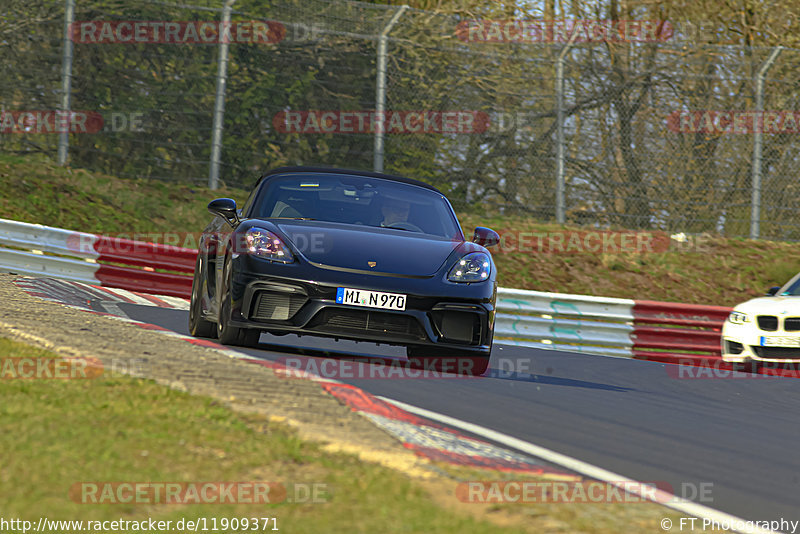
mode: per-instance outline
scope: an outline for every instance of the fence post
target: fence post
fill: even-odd
[[[760,235],[761,191],[762,167],[763,107],[763,92],[764,78],[768,70],[772,65],[783,47],[778,45],[773,51],[760,69],[757,75],[756,86],[756,116],[759,118],[754,123],[755,130],[754,135],[752,173],[752,191],[751,206],[750,239],[758,239]]]
[[[384,123],[385,99],[386,58],[388,34],[404,12],[409,6],[404,4],[398,9],[384,28],[379,36],[377,59],[376,104],[376,117],[378,122],[374,125],[375,130],[374,137],[374,155],[373,168],[375,172],[382,172],[384,161],[384,133],[383,129]]]
[[[565,224],[565,180],[564,175],[565,171],[564,110],[564,94],[563,79],[564,59],[567,52],[571,49],[574,42],[578,35],[579,24],[575,23],[573,27],[569,41],[562,49],[557,57],[556,64],[556,120],[557,124],[556,139],[557,150],[556,171],[556,222],[559,224]]]
[[[212,190],[216,190],[218,186],[220,160],[224,117],[225,95],[229,42],[226,38],[221,38],[219,48],[218,69],[216,81],[216,89],[212,131],[212,141],[208,187]],[[226,0],[222,13],[222,29],[230,25],[232,6],[236,0]]]
[[[73,21],[74,21],[74,0],[65,0],[64,30],[62,55],[61,88],[61,99],[60,110],[64,113],[69,113],[71,105],[71,87],[73,51],[73,45],[70,34]],[[69,133],[71,120],[68,120],[66,130],[59,133],[58,147],[57,152],[57,163],[62,166],[66,164],[68,155]]]

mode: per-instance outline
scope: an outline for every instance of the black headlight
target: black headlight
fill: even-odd
[[[261,228],[254,227],[247,230],[244,234],[245,248],[245,252],[252,255],[272,261],[284,263],[291,263],[295,260],[290,250],[277,235],[272,232]]]
[[[491,260],[487,254],[480,252],[472,252],[462,257],[453,267],[449,272],[448,276],[448,280],[454,282],[479,282],[488,279],[491,272]]]

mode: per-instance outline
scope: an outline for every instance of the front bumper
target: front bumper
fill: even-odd
[[[753,361],[783,363],[800,363],[800,331],[785,332],[781,330],[771,331],[763,331],[753,324],[736,325],[726,322],[723,328],[721,346],[722,359],[727,362],[744,362]],[[764,337],[774,340],[775,345],[766,345],[762,342]]]
[[[334,270],[307,264],[276,264],[243,255],[233,259],[231,283],[232,309],[231,325],[243,328],[254,328],[276,334],[293,333],[408,346],[433,346],[477,353],[488,353],[491,346],[494,325],[496,288],[493,280],[471,284],[459,284],[448,282],[438,275],[430,278],[404,277]],[[407,298],[404,312],[336,304],[336,290],[342,287],[406,294]]]

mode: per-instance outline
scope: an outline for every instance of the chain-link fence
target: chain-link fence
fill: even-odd
[[[5,69],[0,81],[0,154],[44,153],[56,159],[60,137],[68,141],[68,164],[119,176],[203,183],[216,178],[228,185],[250,186],[263,170],[282,165],[297,164],[373,169],[412,176],[440,186],[459,209],[487,214],[506,213],[591,226],[654,229],[691,233],[707,232],[788,240],[800,240],[800,223],[795,218],[800,192],[795,174],[800,165],[798,82],[800,51],[697,45],[679,27],[586,20],[579,24],[474,20],[412,9],[339,0],[279,0],[264,6],[254,0],[227,0],[232,25],[223,26],[224,0],[195,0],[195,6],[145,0],[77,2],[70,27],[71,63],[65,64],[65,8],[48,4],[33,16],[5,13],[0,19],[0,55]],[[65,127],[53,111],[65,109],[62,70],[70,75],[69,109],[74,113]],[[219,120],[219,156],[213,153],[215,114]],[[602,27],[601,38],[588,37]]]

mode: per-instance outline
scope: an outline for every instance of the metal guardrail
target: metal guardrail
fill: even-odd
[[[546,349],[625,357],[662,362],[704,365],[721,363],[721,328],[732,308],[725,307],[598,297],[500,288],[498,294],[495,339],[507,343]]]
[[[632,300],[499,288],[497,298],[497,310],[495,326],[495,339],[504,343],[541,348],[617,356],[631,357],[633,348],[631,333],[634,329],[632,308],[636,302]]]
[[[699,363],[720,359],[721,325],[732,309],[718,306],[705,306],[499,288],[495,321],[495,340],[503,343],[547,349],[670,362],[695,360]],[[20,222],[0,219],[0,271],[37,276],[46,276],[136,291],[188,298],[197,250],[108,237]],[[172,271],[159,273],[156,269]]]
[[[193,273],[196,251],[177,247],[108,237],[4,219],[0,219],[0,271],[37,276],[50,276],[62,279],[124,289],[181,297],[187,297],[191,289],[191,277],[188,273]],[[164,270],[173,272],[157,272],[156,269]]]
[[[635,343],[633,358],[656,361],[704,364],[710,363],[717,365],[721,360],[721,331],[724,322],[733,309],[728,307],[695,305],[649,301],[637,301],[633,309],[635,330],[632,335]]]
[[[96,283],[95,273],[98,269],[98,265],[87,260],[60,257],[3,248],[0,248],[0,270],[12,272],[19,274],[39,276],[48,276],[90,283]]]
[[[96,237],[88,234],[40,225],[0,219],[0,269],[27,275],[43,275],[83,282],[97,282],[95,274],[99,267],[96,262],[99,255],[91,248],[82,249],[80,244],[90,242]]]
[[[81,250],[81,243],[90,243],[95,237],[94,235],[35,224],[0,219],[0,244],[28,250],[35,250],[86,258],[93,258],[97,256],[94,250],[88,249]]]

